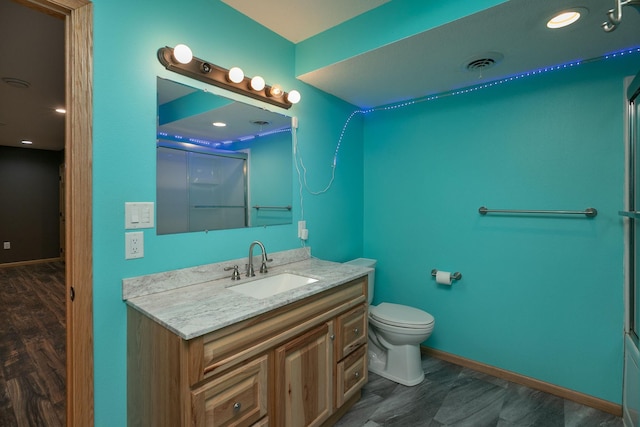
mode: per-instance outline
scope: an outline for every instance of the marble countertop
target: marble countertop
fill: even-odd
[[[229,272],[224,272],[224,277],[212,277],[212,280],[188,283],[188,279],[197,280],[203,278],[203,271],[210,271],[212,276],[220,275],[223,267],[236,264],[243,265],[238,260],[214,264],[209,267],[197,270],[198,274],[193,278],[193,268],[123,280],[123,297],[128,305],[156,321],[186,340],[194,338],[266,312],[332,288],[367,274],[372,269],[364,267],[321,260],[296,253],[292,256],[289,250],[281,259],[288,262],[273,266],[266,274],[256,273],[256,277],[248,278],[243,275],[241,280],[231,280]],[[253,298],[229,289],[230,287],[281,273],[292,273],[317,279],[316,282],[262,299]],[[274,260],[278,259],[278,254],[269,254]]]

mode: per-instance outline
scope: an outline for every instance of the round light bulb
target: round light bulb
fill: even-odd
[[[263,90],[266,84],[264,79],[260,76],[256,76],[251,79],[251,88],[256,91],[260,91]]]
[[[284,93],[282,88],[281,86],[276,84],[276,85],[271,86],[269,90],[269,96],[277,98],[282,97]]]
[[[301,94],[296,90],[291,90],[287,95],[287,100],[292,104],[297,104],[301,99]]]
[[[180,63],[184,64],[188,64],[193,59],[193,55],[191,49],[187,45],[179,44],[174,47],[173,54],[174,58]]]
[[[242,69],[238,67],[232,67],[228,72],[228,76],[227,76],[229,80],[230,81],[237,84],[237,83],[241,83],[244,79],[244,73]]]

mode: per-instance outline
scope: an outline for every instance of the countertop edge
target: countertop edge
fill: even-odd
[[[313,257],[303,260],[280,265],[270,269],[268,275],[275,275],[283,273],[292,273],[318,279],[317,282],[261,299],[246,296],[228,288],[238,283],[226,277],[179,287],[126,299],[126,304],[160,324],[185,340],[189,340],[223,328],[328,290],[368,274],[373,269],[365,267],[320,260]],[[258,280],[266,276],[257,276],[242,282]]]

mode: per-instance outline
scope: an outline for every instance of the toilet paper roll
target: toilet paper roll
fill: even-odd
[[[451,273],[447,271],[437,271],[436,274],[436,283],[446,285],[451,285],[452,283]]]

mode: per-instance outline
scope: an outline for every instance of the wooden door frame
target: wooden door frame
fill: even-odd
[[[66,427],[89,427],[94,425],[93,318],[92,219],[92,153],[93,55],[93,4],[88,0],[15,0],[20,3],[65,20],[66,105],[65,132],[65,157],[66,173],[65,192],[66,228],[65,232],[66,254],[65,279],[66,283]]]

